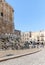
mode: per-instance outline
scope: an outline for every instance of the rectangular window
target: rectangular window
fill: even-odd
[[[1,12],[1,16],[3,16],[3,12]]]

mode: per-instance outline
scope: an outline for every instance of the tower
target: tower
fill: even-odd
[[[13,18],[14,11],[12,7],[7,3],[6,4],[5,0],[0,0],[0,34],[5,33],[9,33],[7,34],[15,32],[14,31],[14,22],[13,20],[14,16]]]
[[[0,2],[5,2],[5,0],[0,0]]]

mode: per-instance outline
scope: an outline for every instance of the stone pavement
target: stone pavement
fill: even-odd
[[[30,55],[29,55],[22,57],[14,59],[9,60],[2,62],[0,62],[0,65],[45,65],[45,47],[43,50],[37,53]]]
[[[39,52],[34,54],[25,56],[18,58],[5,61],[4,62],[0,62],[0,65],[45,65],[45,48],[43,49],[41,49],[43,50]]]
[[[27,49],[26,50],[18,50],[16,51],[16,50],[3,51],[3,53],[5,56],[0,57],[0,62],[6,61],[6,60],[15,59],[20,57],[27,56],[27,55],[30,55],[41,51],[41,48]],[[4,52],[6,52],[4,53]],[[9,52],[11,52],[9,53]],[[7,53],[8,52],[8,53]],[[13,54],[12,54],[13,53]],[[5,54],[6,54],[6,55]]]
[[[41,49],[39,48],[30,48],[32,49],[28,49],[20,50],[8,50],[0,51],[0,58],[5,57],[5,56],[10,54],[14,55],[18,55],[22,54],[31,53],[34,51],[37,51]]]

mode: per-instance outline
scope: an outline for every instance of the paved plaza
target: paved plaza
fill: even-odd
[[[45,48],[43,49],[41,49],[43,50],[39,52],[31,55],[29,55],[22,57],[14,59],[9,60],[2,62],[0,62],[0,65],[45,65]]]

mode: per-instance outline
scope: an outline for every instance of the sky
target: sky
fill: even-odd
[[[14,25],[15,29],[20,30],[24,32],[29,31],[34,31],[45,30],[45,0],[6,0],[6,2],[7,2],[13,7],[14,11]]]

